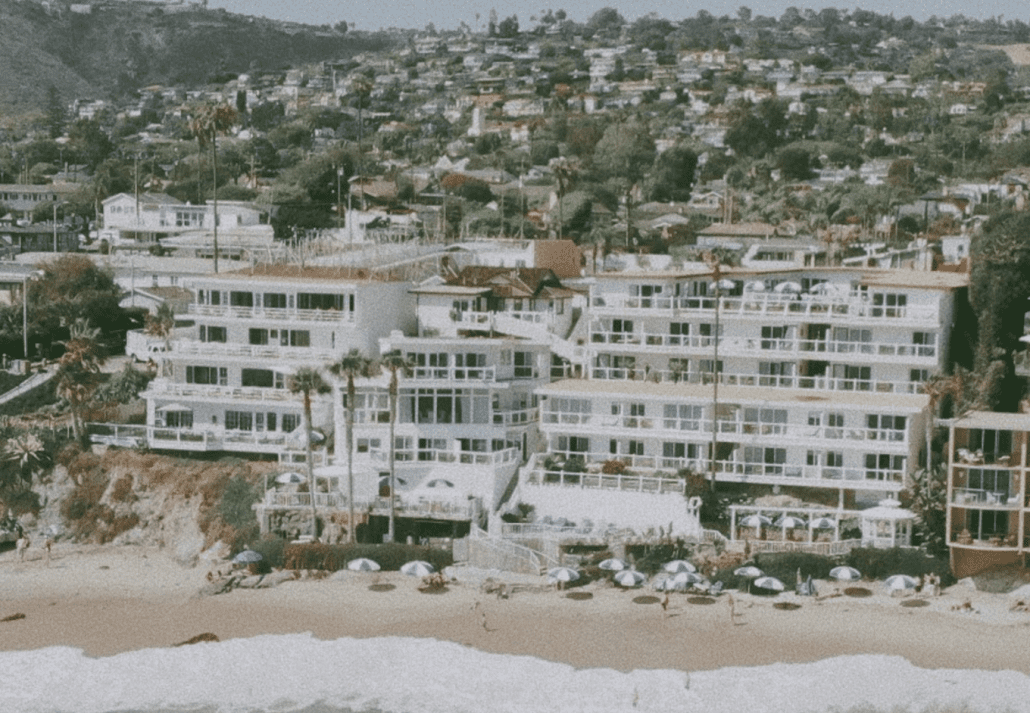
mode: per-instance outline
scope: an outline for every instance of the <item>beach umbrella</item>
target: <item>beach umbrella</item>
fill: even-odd
[[[802,287],[799,283],[791,281],[785,281],[775,285],[774,291],[778,293],[792,293],[796,294],[802,292]]]
[[[625,569],[616,573],[612,578],[616,583],[624,587],[636,587],[641,585],[646,579],[645,575],[638,571],[629,569]]]
[[[764,282],[758,281],[751,281],[746,283],[744,289],[748,292],[764,292],[766,289]]]
[[[840,581],[856,581],[861,579],[861,573],[855,568],[847,566],[839,566],[831,569],[829,573],[830,577]]]
[[[627,569],[627,564],[624,560],[616,558],[611,558],[601,561],[598,566],[601,570],[618,571]]]
[[[570,582],[579,579],[580,574],[576,569],[568,567],[554,567],[548,571],[548,579],[550,583],[561,582]]]
[[[914,589],[918,584],[916,579],[908,575],[899,574],[887,577],[884,582],[886,588],[892,591],[907,589]]]
[[[663,567],[664,571],[675,574],[675,573],[686,572],[696,572],[697,570],[693,564],[688,561],[680,559],[681,560],[675,560],[665,563]]]
[[[281,484],[298,484],[306,481],[306,477],[298,472],[288,472],[279,474],[275,479],[275,482]]]
[[[738,524],[743,527],[758,528],[771,525],[772,521],[768,517],[758,514],[754,514],[745,517],[740,520]]]
[[[773,577],[764,576],[754,579],[751,583],[753,587],[781,592],[785,590],[785,586],[783,582]]]
[[[752,565],[745,565],[734,570],[734,575],[750,579],[753,579],[764,576],[764,572],[760,569]]]
[[[813,519],[810,524],[813,529],[834,529],[837,523],[833,518],[825,517],[819,517]]]
[[[377,571],[381,569],[380,565],[371,559],[365,558],[358,558],[347,562],[347,570],[358,571]]]
[[[667,581],[675,588],[687,588],[696,584],[699,584],[705,581],[703,577],[695,572],[678,572]]]
[[[415,560],[416,561],[410,561],[401,566],[400,571],[405,575],[422,577],[427,576],[435,572],[433,565],[427,562]]]
[[[264,557],[259,553],[250,549],[239,552],[233,559],[233,562],[239,564],[249,564],[261,561]]]
[[[778,527],[784,527],[788,529],[797,528],[802,528],[807,527],[807,522],[802,518],[788,515],[780,518],[773,524]]]

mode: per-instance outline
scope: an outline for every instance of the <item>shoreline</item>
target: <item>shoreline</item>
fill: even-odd
[[[160,549],[131,546],[83,546],[59,543],[48,570],[37,550],[21,563],[13,552],[0,554],[0,618],[23,613],[26,618],[0,623],[0,651],[13,651],[65,646],[81,649],[90,657],[104,657],[139,649],[168,647],[203,633],[214,633],[221,641],[270,634],[311,633],[316,639],[410,637],[452,641],[484,652],[531,656],[582,668],[704,670],[741,666],[812,662],[839,656],[874,654],[901,656],[920,668],[1011,670],[1030,674],[1025,648],[1030,612],[1009,612],[1013,597],[952,588],[922,608],[909,608],[883,593],[882,582],[861,583],[875,594],[863,600],[842,596],[819,600],[782,595],[773,598],[734,593],[740,623],[731,624],[726,594],[707,606],[689,603],[686,595],[672,594],[668,616],[657,603],[637,604],[633,599],[656,594],[647,589],[624,590],[595,584],[581,589],[594,595],[585,601],[570,600],[557,591],[518,592],[505,600],[481,593],[477,581],[452,583],[444,594],[424,594],[417,591],[418,579],[397,573],[338,573],[327,578],[285,582],[268,589],[237,589],[224,595],[198,596],[209,569],[202,564],[190,569],[179,565]],[[779,610],[772,605],[779,600],[801,604],[797,610]],[[950,610],[968,599],[978,613]],[[390,591],[369,591],[373,583],[395,585]],[[479,612],[486,615],[485,630]]]

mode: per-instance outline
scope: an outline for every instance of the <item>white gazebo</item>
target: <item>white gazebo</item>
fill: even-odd
[[[861,511],[860,518],[863,546],[886,548],[902,546],[906,547],[911,546],[913,526],[916,517],[914,513],[901,507],[899,501],[892,499],[880,500],[877,506]]]

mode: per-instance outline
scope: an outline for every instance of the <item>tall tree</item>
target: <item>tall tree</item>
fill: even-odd
[[[319,370],[311,367],[302,367],[288,379],[288,387],[291,393],[302,395],[304,420],[307,472],[312,511],[312,534],[317,540],[318,534],[318,528],[316,498],[316,492],[313,469],[312,441],[313,437],[312,412],[312,396],[327,393],[331,390]]]
[[[389,456],[390,498],[390,508],[388,532],[388,540],[393,541],[395,537],[395,486],[396,482],[395,469],[395,431],[399,393],[399,375],[409,375],[413,366],[399,350],[395,350],[383,355],[380,361],[380,367],[390,372],[389,391],[389,404],[390,414],[389,445],[388,452]]]
[[[348,542],[355,543],[355,520],[353,464],[354,444],[353,440],[354,422],[354,410],[356,402],[356,393],[355,378],[370,377],[378,373],[378,368],[374,360],[364,357],[358,349],[351,349],[348,353],[330,366],[330,370],[335,376],[346,378],[346,445],[348,456],[348,497],[349,519]]]
[[[73,437],[81,443],[83,436],[82,410],[100,384],[100,367],[107,361],[100,339],[100,330],[90,326],[88,320],[78,319],[70,327],[68,339],[62,342],[65,352],[60,359],[56,376],[57,392],[69,405],[72,416]]]
[[[228,105],[222,104],[213,106],[208,105],[195,108],[190,126],[197,139],[201,149],[210,146],[211,150],[213,184],[214,188],[213,199],[213,248],[214,260],[213,264],[214,272],[218,273],[218,261],[219,255],[218,242],[217,165],[217,134],[227,132],[238,120],[238,115],[235,109]]]
[[[632,207],[635,188],[653,164],[655,157],[655,145],[646,126],[634,121],[617,123],[608,127],[594,149],[592,168],[600,179],[610,181],[618,187],[624,198],[626,207],[626,232],[627,248],[631,243],[632,217]]]

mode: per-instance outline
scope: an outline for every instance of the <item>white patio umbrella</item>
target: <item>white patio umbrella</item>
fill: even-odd
[[[367,558],[358,558],[348,562],[347,565],[348,570],[357,571],[379,571],[381,568],[377,562]]]
[[[782,581],[776,578],[768,576],[755,578],[751,583],[753,587],[781,592],[785,590],[785,586]]]
[[[696,584],[699,584],[705,581],[704,577],[696,573],[683,571],[676,574],[659,583],[655,588],[666,591],[684,591],[690,588]]]
[[[760,569],[752,565],[745,565],[734,570],[734,575],[747,578],[752,579],[764,576],[764,572]]]
[[[758,514],[752,514],[741,519],[738,524],[743,527],[758,528],[770,525],[772,524],[772,520],[765,516]]]
[[[580,573],[576,569],[568,567],[554,567],[548,571],[548,580],[550,583],[563,582],[570,582],[579,579]]]
[[[918,585],[918,581],[909,575],[899,574],[887,577],[884,582],[887,589],[894,591],[908,589],[913,589]]]
[[[744,289],[748,292],[764,292],[766,289],[764,282],[759,281],[751,281],[746,283]]]
[[[829,573],[830,577],[835,579],[838,581],[856,581],[861,579],[861,574],[858,569],[848,566],[839,566],[831,569]]]
[[[601,561],[598,566],[601,570],[618,571],[627,569],[628,565],[624,560],[617,558],[611,558]]]
[[[834,529],[837,524],[833,518],[825,517],[826,516],[813,519],[810,524],[813,529]]]
[[[796,294],[802,292],[802,287],[799,283],[792,281],[786,281],[778,283],[774,288],[774,291],[778,293],[792,293]]]
[[[675,574],[675,573],[686,572],[696,572],[697,568],[691,563],[685,560],[680,559],[678,560],[673,560],[666,563],[663,566],[664,571]]]
[[[638,571],[630,569],[625,569],[616,573],[613,577],[613,581],[624,587],[636,587],[641,585],[646,579],[645,575]]]
[[[797,528],[802,528],[807,527],[807,523],[803,518],[787,515],[789,516],[784,516],[775,521],[774,525],[778,527],[784,527],[788,529]]]
[[[281,484],[296,484],[306,482],[306,477],[298,472],[288,472],[279,474],[275,479],[275,482]]]
[[[401,566],[400,571],[405,575],[422,577],[432,574],[436,571],[431,563],[423,561],[416,560],[410,561]]]
[[[248,564],[261,561],[264,557],[259,553],[250,549],[239,552],[233,559],[233,562],[239,564]]]

